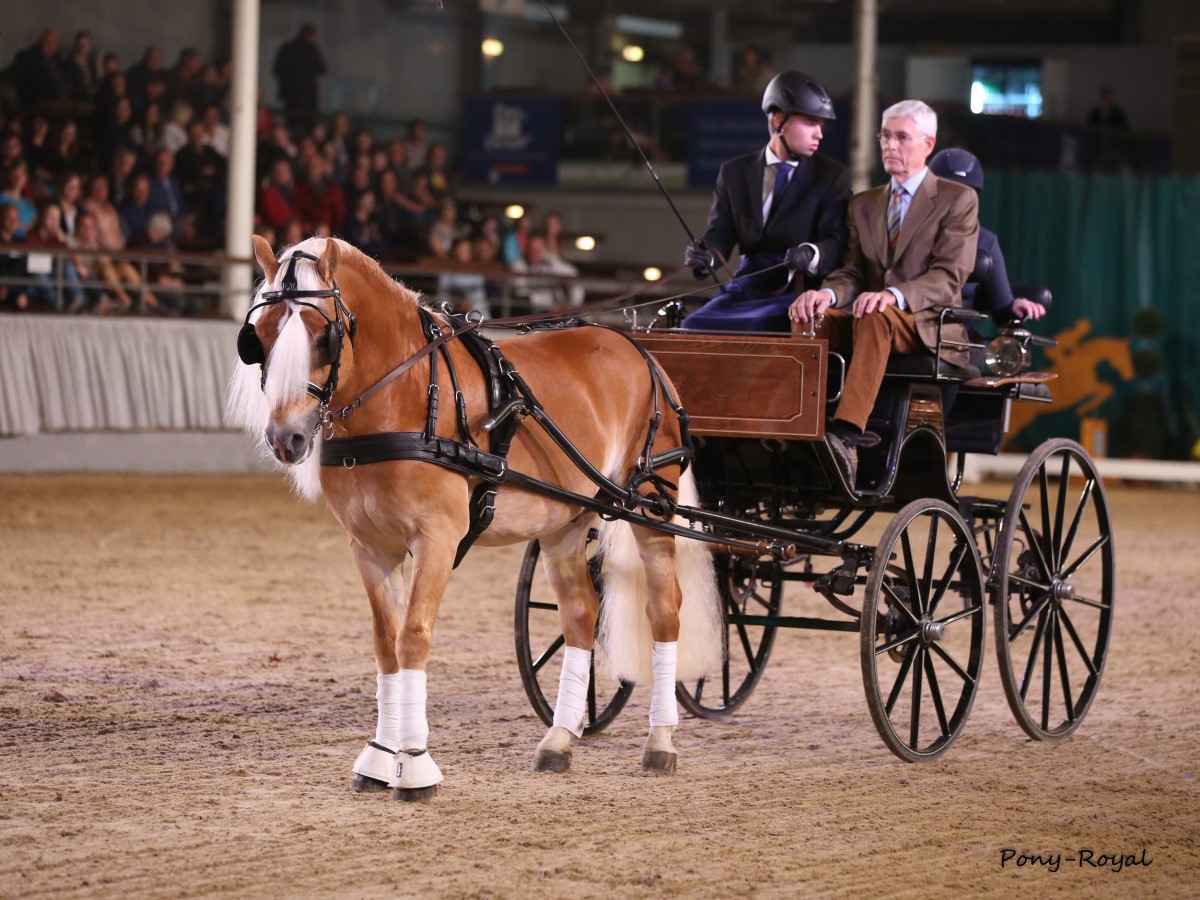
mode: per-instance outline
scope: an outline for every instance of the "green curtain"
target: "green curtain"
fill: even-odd
[[[1100,175],[1087,176],[1038,173],[989,173],[981,199],[981,223],[998,234],[1012,281],[1046,284],[1054,294],[1053,309],[1036,329],[1040,334],[1056,334],[1087,317],[1092,323],[1092,336],[1131,337],[1134,350],[1161,354],[1162,369],[1152,376],[1124,381],[1113,371],[1102,377],[1117,386],[1117,392],[1096,413],[1108,421],[1111,450],[1116,453],[1146,453],[1177,458],[1190,456],[1200,430],[1200,177]],[[1025,450],[1052,433],[1077,436],[1079,423],[1072,414],[1042,416],[1016,442]],[[1134,334],[1135,316],[1144,309],[1155,309],[1165,318],[1166,328],[1153,338]],[[1161,441],[1147,430],[1159,426],[1146,420],[1151,407],[1161,408]]]

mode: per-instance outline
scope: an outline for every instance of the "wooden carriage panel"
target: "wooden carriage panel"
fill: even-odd
[[[691,432],[700,435],[816,440],[823,438],[827,358],[826,341],[800,337],[757,337],[679,333],[635,334],[639,343],[655,356],[676,387],[682,403],[691,417]]]

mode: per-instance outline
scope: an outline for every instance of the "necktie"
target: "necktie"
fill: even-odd
[[[771,203],[768,215],[773,214],[780,206],[780,199],[788,184],[792,171],[792,167],[784,162],[774,163],[775,169],[775,179],[771,197]]]
[[[894,253],[897,242],[901,224],[903,199],[905,192],[902,187],[897,187],[892,193],[888,207],[886,220],[889,260]]]

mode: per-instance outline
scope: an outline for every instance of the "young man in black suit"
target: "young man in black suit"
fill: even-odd
[[[720,170],[704,237],[688,245],[684,262],[701,278],[723,265],[736,245],[743,256],[735,278],[726,283],[710,302],[683,320],[684,328],[733,331],[788,331],[788,308],[793,299],[839,265],[848,238],[846,211],[852,189],[848,168],[817,153],[825,123],[835,118],[832,103],[823,86],[803,73],[791,71],[775,76],[764,92],[762,106],[771,139],[762,150],[727,161]],[[786,261],[787,266],[763,271]]]

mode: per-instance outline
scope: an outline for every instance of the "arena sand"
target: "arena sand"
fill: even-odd
[[[544,728],[523,696],[514,660],[511,612],[521,548],[475,549],[453,578],[439,619],[429,677],[431,746],[447,778],[433,803],[413,806],[349,791],[350,765],[375,724],[369,611],[340,528],[324,507],[302,504],[274,477],[0,477],[0,895],[5,897],[270,895],[275,896],[583,897],[1004,896],[1027,893],[1084,896],[1196,896],[1200,889],[1200,788],[1197,783],[1200,492],[1109,487],[1116,528],[1118,591],[1113,644],[1099,697],[1079,731],[1064,743],[1031,743],[1013,722],[1001,690],[989,632],[986,676],[963,736],[944,758],[915,766],[895,760],[876,736],[865,705],[854,635],[781,632],[766,676],[739,716],[719,723],[685,719],[678,731],[679,774],[667,780],[637,773],[649,693],[641,688],[608,732],[582,741],[568,776],[534,775],[528,767]],[[1066,860],[1084,850],[1133,858],[1143,864],[1094,868]],[[1046,860],[1019,866],[1006,849]]]

